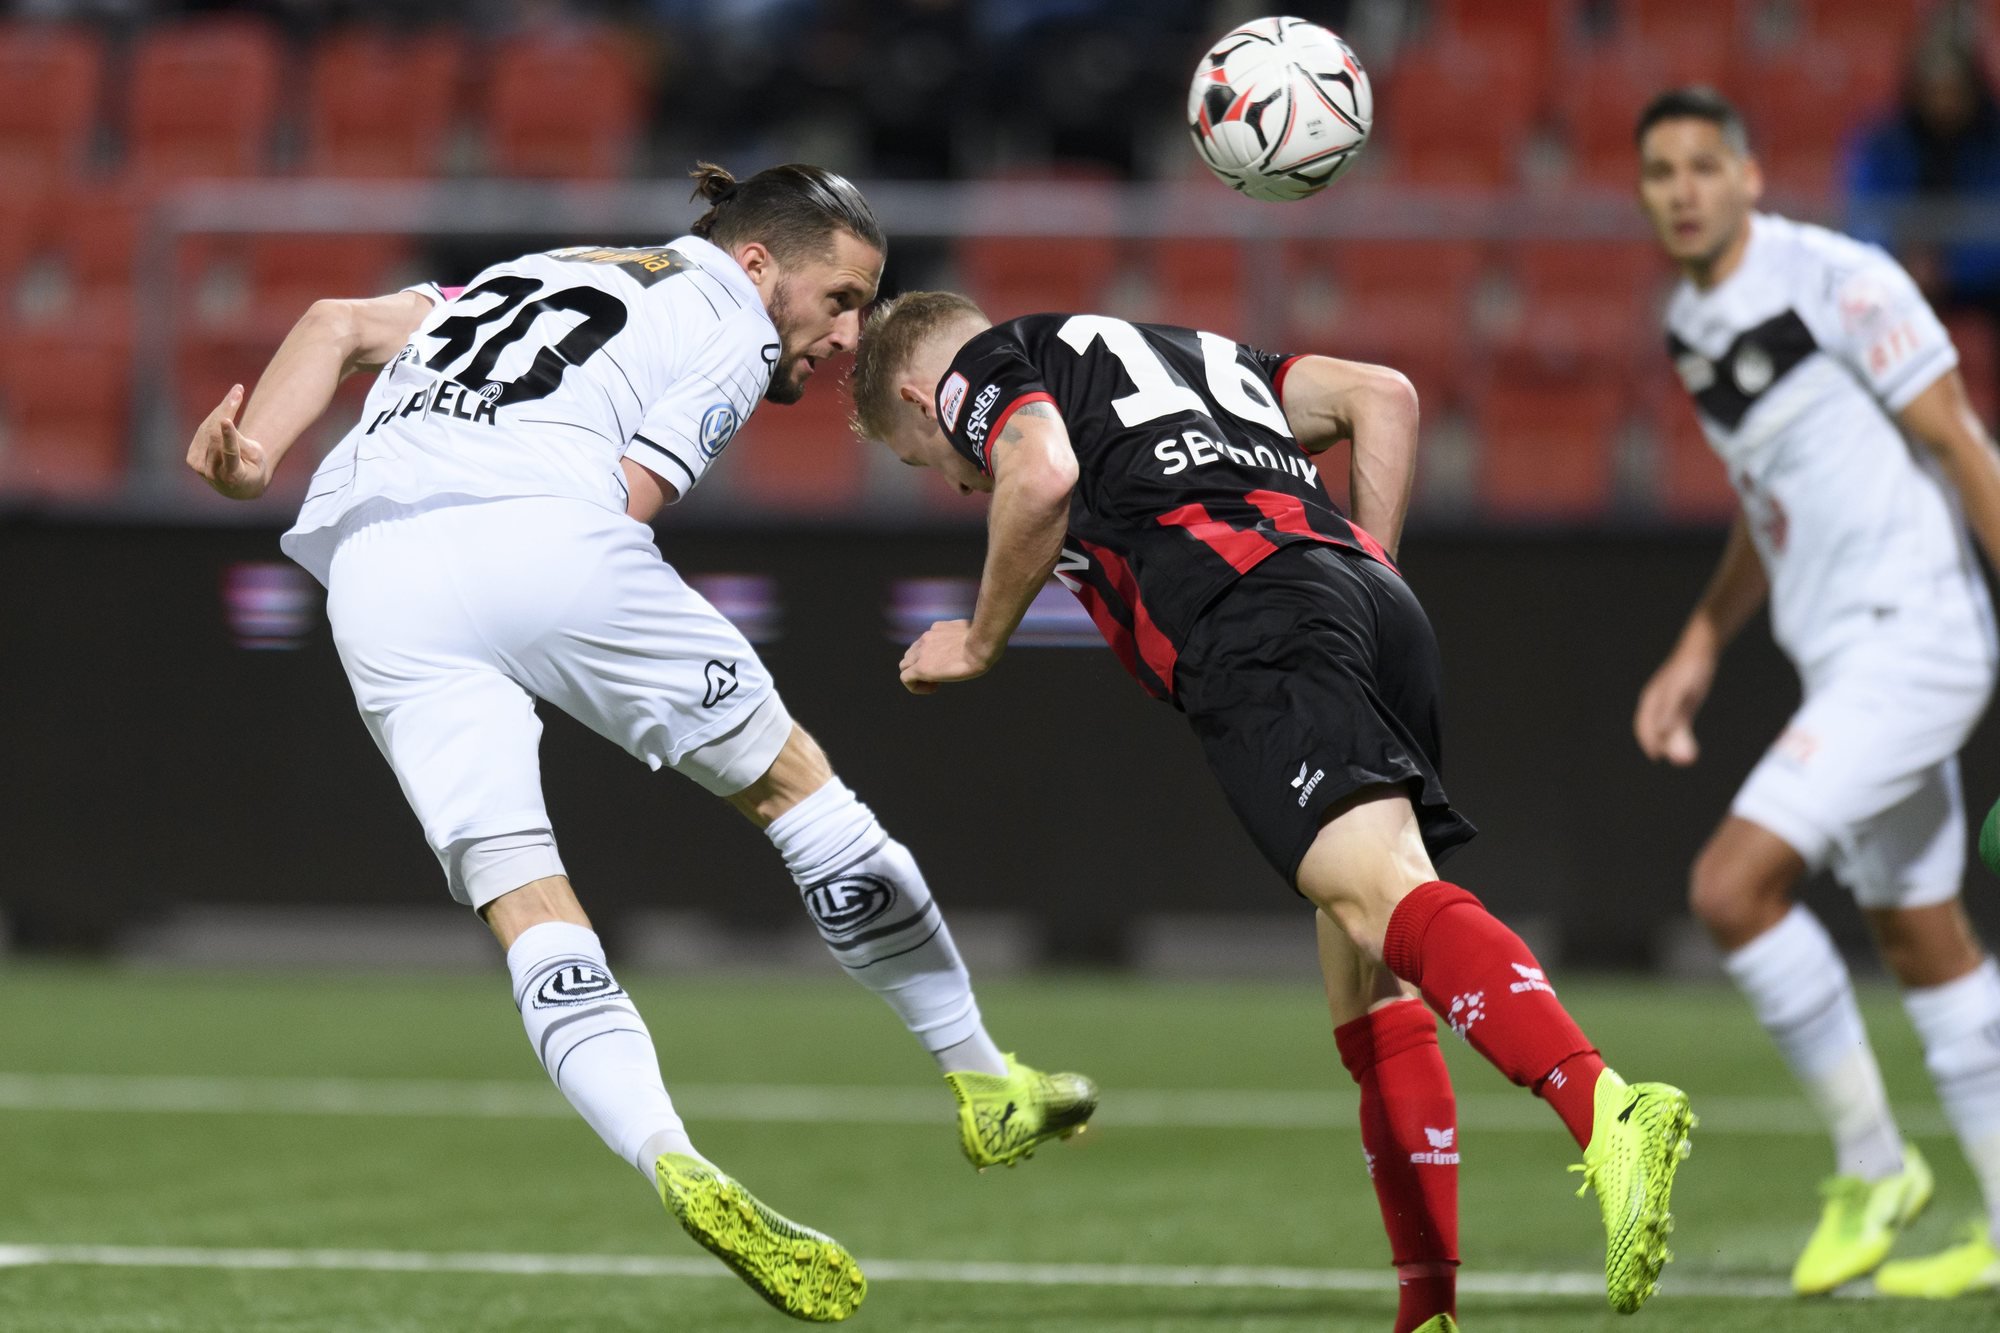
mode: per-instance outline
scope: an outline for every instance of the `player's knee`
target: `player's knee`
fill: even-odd
[[[462,840],[449,846],[442,857],[454,891],[477,910],[483,910],[496,899],[539,880],[566,875],[550,829],[531,829],[517,832]]]
[[[748,786],[726,798],[730,804],[761,827],[765,827],[834,779],[834,774],[827,756],[811,735],[794,721],[782,749],[763,774]]]
[[[1786,896],[1756,882],[1712,845],[1699,855],[1689,875],[1689,908],[1717,940],[1730,947],[1747,941],[1772,924],[1774,910],[1781,917]]]

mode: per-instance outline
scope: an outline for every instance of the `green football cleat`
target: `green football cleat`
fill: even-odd
[[[1980,859],[1992,875],[2000,876],[2000,801],[1996,801],[1983,820],[1976,848]]]
[[[1583,1172],[1586,1181],[1577,1194],[1595,1189],[1606,1233],[1606,1296],[1613,1309],[1626,1315],[1638,1311],[1657,1289],[1661,1269],[1672,1257],[1664,1243],[1674,1224],[1668,1207],[1675,1174],[1690,1150],[1689,1135],[1698,1122],[1684,1091],[1662,1083],[1628,1084],[1607,1068],[1594,1088],[1594,1130],[1582,1164],[1570,1169]]]
[[[2000,1250],[1996,1250],[1986,1220],[1980,1219],[1966,1224],[1962,1243],[1925,1258],[1884,1263],[1875,1276],[1876,1291],[1886,1295],[1943,1300],[1974,1293],[2000,1291]]]
[[[1459,1333],[1459,1327],[1450,1314],[1439,1314],[1426,1321],[1415,1329],[1412,1333]]]
[[[1898,1232],[1918,1215],[1931,1199],[1934,1183],[1930,1167],[1913,1144],[1903,1144],[1903,1170],[1873,1183],[1854,1176],[1833,1176],[1821,1184],[1825,1202],[1820,1220],[1792,1272],[1792,1286],[1801,1295],[1821,1295],[1874,1270],[1887,1258]]]
[[[1067,1139],[1083,1131],[1097,1106],[1099,1093],[1094,1081],[1078,1073],[1047,1074],[1019,1063],[1012,1054],[1006,1054],[1007,1075],[1001,1076],[962,1071],[945,1074],[945,1080],[957,1099],[961,1145],[966,1158],[981,1171],[995,1165],[1011,1166],[1032,1155],[1037,1146],[1052,1138]]]
[[[867,1280],[849,1252],[834,1239],[783,1217],[756,1199],[738,1182],[709,1163],[688,1155],[663,1154],[656,1160],[656,1182],[664,1204],[694,1240],[715,1255],[778,1310],[797,1319],[816,1322],[839,1322],[853,1314],[867,1293]]]

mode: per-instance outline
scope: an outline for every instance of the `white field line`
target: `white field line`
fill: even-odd
[[[307,1250],[0,1244],[0,1267],[44,1265],[187,1268],[225,1270],[308,1270],[648,1278],[719,1278],[733,1275],[712,1260],[687,1257],[622,1255],[470,1253],[311,1249]],[[1393,1275],[1387,1271],[1238,1266],[1211,1267],[1134,1264],[963,1262],[863,1258],[859,1261],[873,1280],[918,1283],[1100,1287],[1269,1289],[1388,1293],[1394,1289]],[[1603,1298],[1603,1276],[1595,1273],[1521,1272],[1463,1272],[1458,1288],[1468,1295]],[[1790,1285],[1778,1277],[1681,1274],[1669,1270],[1664,1295],[1788,1300]]]
[[[569,1117],[574,1114],[552,1087],[541,1082],[230,1076],[174,1076],[0,1073],[0,1111],[28,1111],[529,1119]],[[677,1106],[692,1121],[806,1124],[929,1124],[950,1111],[945,1092],[937,1087],[684,1084],[670,1087]],[[1113,1088],[1095,1122],[1099,1127],[1127,1129],[1322,1130],[1353,1125],[1352,1092]],[[1825,1132],[1805,1101],[1785,1096],[1704,1096],[1695,1094],[1702,1134],[1818,1136]],[[1548,1109],[1525,1094],[1478,1093],[1459,1098],[1460,1123],[1475,1132],[1547,1132],[1551,1123]],[[1941,1113],[1933,1107],[1898,1107],[1904,1132],[1927,1137],[1950,1133]]]

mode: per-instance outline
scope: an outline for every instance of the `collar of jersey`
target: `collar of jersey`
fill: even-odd
[[[689,234],[673,239],[667,246],[680,253],[743,297],[751,308],[761,311],[766,310],[761,293],[734,257],[708,240]]]

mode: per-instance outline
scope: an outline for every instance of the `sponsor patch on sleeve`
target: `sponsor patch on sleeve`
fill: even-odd
[[[940,421],[947,432],[956,431],[969,386],[968,381],[960,372],[952,371],[939,389],[937,404]]]
[[[739,416],[733,404],[724,402],[715,404],[706,410],[700,421],[698,445],[704,457],[712,460],[719,455],[731,440],[739,425]]]

